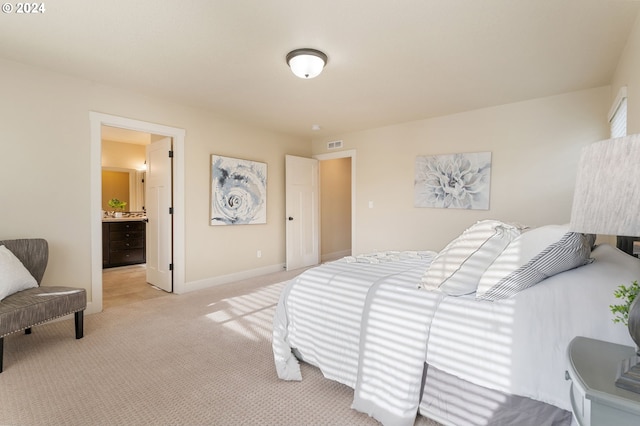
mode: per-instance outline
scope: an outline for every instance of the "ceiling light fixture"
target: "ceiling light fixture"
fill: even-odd
[[[293,50],[286,55],[286,61],[294,74],[299,77],[305,79],[313,78],[319,75],[322,71],[327,62],[327,55],[318,50],[307,48]]]

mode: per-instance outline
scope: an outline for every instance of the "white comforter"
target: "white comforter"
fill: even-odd
[[[273,333],[273,350],[278,377],[287,380],[301,380],[298,360],[292,355],[292,348],[304,361],[319,367],[325,377],[342,383],[355,389],[353,408],[368,413],[385,424],[412,425],[417,413],[430,319],[441,297],[440,293],[422,291],[418,287],[421,278],[434,256],[434,252],[405,252],[339,260],[305,272],[289,283],[283,291],[275,315]]]
[[[567,364],[566,350],[570,341],[577,336],[584,336],[626,345],[635,346],[625,325],[613,323],[609,305],[621,303],[612,294],[620,284],[627,285],[640,278],[640,261],[608,245],[600,245],[592,253],[593,263],[556,275],[508,299],[493,302],[477,301],[472,297],[448,297],[442,301],[433,319],[428,343],[427,362],[441,370],[481,386],[517,395],[529,397],[570,411],[569,384],[565,379]]]
[[[436,291],[418,290],[418,284],[432,257],[366,263],[366,259],[351,263],[343,260],[311,269],[289,283],[283,292],[274,319],[273,348],[278,377],[288,380],[301,380],[298,362],[292,354],[292,347],[303,360],[319,367],[326,377],[355,388],[353,408],[371,415],[386,425],[413,425],[419,398],[424,361],[447,373],[485,387],[538,400],[569,410],[569,383],[563,378],[566,367],[566,349],[573,336],[585,336],[632,346],[632,341],[625,326],[613,323],[609,305],[620,303],[613,296],[614,288],[640,278],[640,262],[608,245],[601,245],[592,252],[595,262],[554,276],[508,299],[494,302],[476,301],[473,296],[451,297]],[[420,411],[428,414],[428,406],[421,407]]]

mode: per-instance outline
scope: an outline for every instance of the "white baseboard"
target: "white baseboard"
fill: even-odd
[[[93,301],[87,301],[87,308],[85,309],[85,313],[86,315],[93,314],[101,312],[102,311],[97,309],[97,304],[92,302]]]
[[[346,256],[350,256],[352,253],[352,249],[347,249],[349,250],[346,250],[330,253],[323,254],[321,257],[321,262],[323,263],[332,261],[340,259]]]
[[[184,290],[179,293],[185,293],[202,289],[208,288],[233,282],[247,279],[268,274],[283,271],[286,265],[282,264],[277,264],[264,267],[243,271],[236,273],[213,277],[195,281],[186,282],[184,285]]]

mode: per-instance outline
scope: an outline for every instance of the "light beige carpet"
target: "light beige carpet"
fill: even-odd
[[[284,283],[263,285],[256,280],[179,295],[174,295],[138,302],[85,317],[85,338],[75,341],[72,320],[66,320],[35,327],[32,335],[14,334],[5,338],[4,372],[0,374],[0,425],[361,425],[376,425],[376,420],[350,409],[353,393],[352,389],[323,378],[318,369],[302,364],[302,382],[284,382],[276,377],[271,348],[271,327],[275,306]],[[437,425],[421,417],[415,424]]]

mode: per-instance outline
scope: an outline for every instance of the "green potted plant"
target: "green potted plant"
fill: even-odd
[[[113,198],[108,201],[108,205],[113,208],[115,209],[119,209],[122,211],[118,212],[115,212],[115,217],[122,217],[122,213],[124,209],[128,202],[122,201],[116,198]]]
[[[621,299],[624,303],[617,305],[610,305],[610,309],[614,316],[613,321],[616,323],[622,323],[627,326],[632,340],[636,343],[637,355],[640,356],[640,300],[637,296],[640,291],[640,287],[636,280],[629,286],[620,285],[614,292],[614,297]]]
[[[614,292],[615,297],[622,300],[623,304],[614,305],[610,305],[610,310],[614,314],[613,323],[622,323],[626,326],[628,326],[629,314],[629,310],[633,302],[640,291],[640,286],[636,280],[629,286],[620,285]]]

